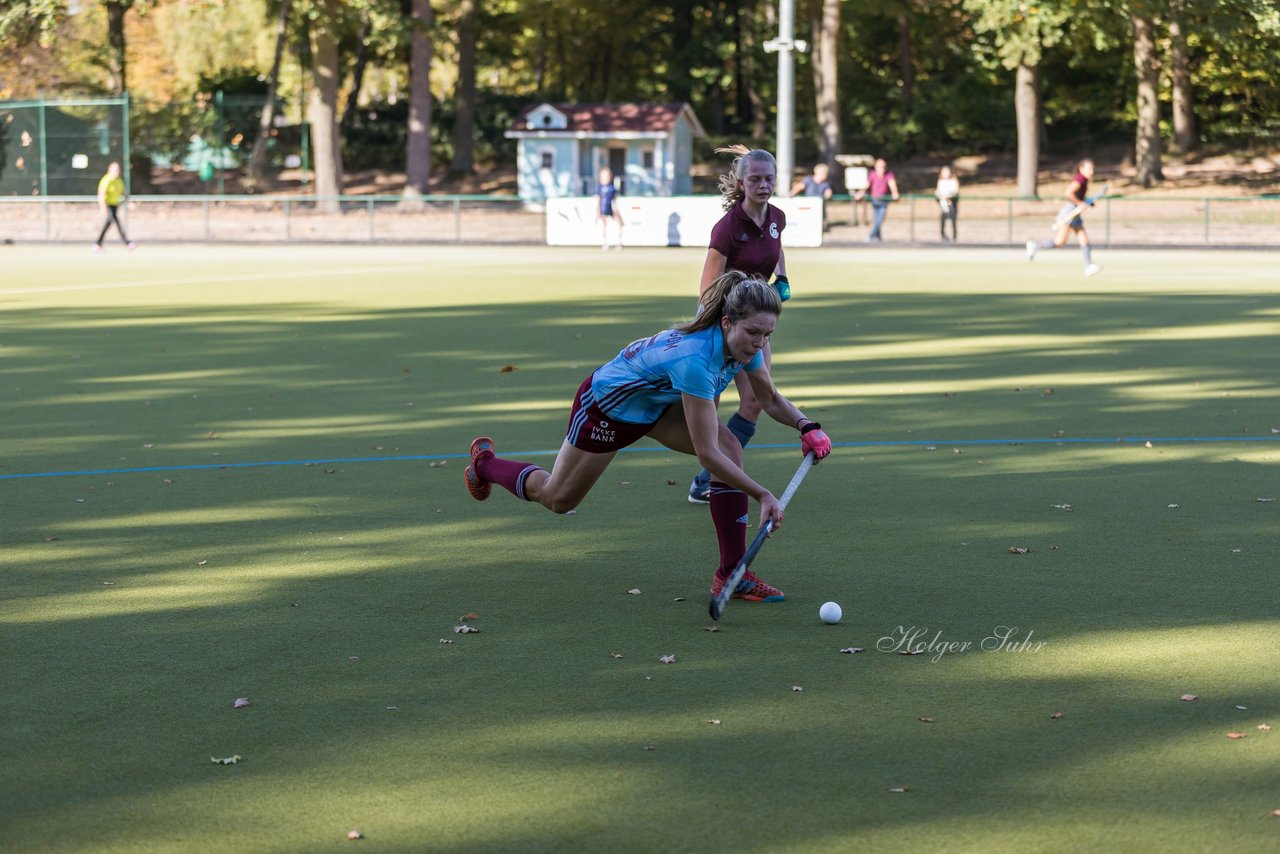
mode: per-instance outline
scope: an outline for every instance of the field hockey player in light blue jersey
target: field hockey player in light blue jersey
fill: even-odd
[[[600,478],[618,451],[647,435],[675,451],[693,455],[712,473],[710,508],[719,547],[719,563],[711,587],[712,596],[718,594],[745,551],[750,496],[760,504],[760,525],[771,519],[776,529],[784,516],[777,498],[743,471],[741,443],[717,417],[716,400],[740,371],[745,373],[763,410],[780,423],[799,430],[803,451],[820,460],[831,452],[831,442],[817,422],[811,421],[775,388],[762,352],[776,326],[783,305],[776,289],[761,279],[732,269],[717,278],[703,293],[698,314],[693,321],[630,344],[583,382],[572,405],[567,435],[550,472],[532,464],[496,457],[492,438],[480,436],[471,443],[471,464],[465,471],[466,488],[476,500],[487,500],[495,483],[526,501],[536,502],[559,514],[577,507]],[[732,597],[762,602],[783,601],[784,593],[748,571]]]

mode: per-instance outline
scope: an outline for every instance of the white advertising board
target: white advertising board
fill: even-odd
[[[707,246],[712,228],[724,213],[718,196],[634,197],[618,196],[614,203],[623,216],[622,242],[624,246]],[[546,241],[551,246],[598,246],[602,243],[601,224],[596,217],[596,198],[592,197],[549,198],[546,203]],[[770,202],[785,212],[787,223],[781,239],[784,247],[818,247],[822,245],[823,223],[822,199],[815,197],[776,198]],[[611,240],[615,226],[610,225]]]

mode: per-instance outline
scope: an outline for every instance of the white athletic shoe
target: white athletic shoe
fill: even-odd
[[[1084,270],[1084,275],[1087,277],[1091,277],[1101,272],[1102,268],[1101,266],[1095,263],[1091,263],[1086,266]]]
[[[1025,246],[1028,260],[1034,260],[1039,248],[1037,241],[1028,240]]]

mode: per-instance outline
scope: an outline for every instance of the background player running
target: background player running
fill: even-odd
[[[1066,193],[1066,201],[1059,212],[1055,225],[1055,232],[1052,237],[1039,242],[1031,240],[1026,243],[1027,258],[1033,261],[1038,251],[1064,247],[1069,233],[1074,232],[1083,255],[1085,265],[1084,274],[1089,277],[1101,272],[1101,266],[1092,262],[1089,239],[1081,214],[1084,208],[1093,206],[1095,199],[1087,195],[1089,183],[1094,174],[1095,166],[1091,159],[1086,158],[1079,162],[1075,176]]]
[[[832,444],[818,423],[809,419],[776,390],[762,352],[775,327],[783,304],[774,288],[763,281],[731,270],[718,277],[704,292],[696,320],[629,344],[613,360],[596,369],[580,386],[572,406],[567,434],[550,473],[533,464],[495,457],[493,440],[482,435],[471,443],[471,464],[464,473],[468,492],[479,501],[487,499],[495,482],[522,500],[536,502],[559,514],[579,505],[620,450],[647,435],[673,450],[694,455],[713,473],[709,506],[719,546],[719,562],[710,590],[717,595],[745,552],[749,496],[760,504],[760,522],[781,523],[784,514],[775,496],[743,471],[741,444],[717,418],[716,400],[739,373],[746,375],[763,410],[780,423],[799,430],[804,451],[819,460],[829,454]],[[784,593],[748,571],[733,593],[734,598],[766,602],[783,601]]]
[[[719,183],[725,213],[713,228],[700,282],[700,292],[704,294],[713,282],[727,270],[738,270],[766,281],[776,273],[775,285],[783,302],[790,297],[790,290],[780,238],[787,222],[783,211],[769,203],[774,193],[778,177],[776,161],[768,151],[738,145],[717,149],[717,153],[735,153],[729,172],[720,176]],[[739,397],[739,409],[726,423],[744,449],[754,435],[761,408],[746,377],[740,374],[735,381]],[[697,504],[708,504],[711,473],[705,468],[694,477],[689,490],[689,502]],[[771,364],[771,351],[767,343],[764,349],[765,365]]]

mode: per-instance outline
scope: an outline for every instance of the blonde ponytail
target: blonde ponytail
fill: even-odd
[[[762,279],[736,270],[728,270],[711,282],[701,297],[698,315],[694,320],[676,328],[687,335],[718,325],[722,317],[728,317],[731,322],[737,322],[753,314],[764,312],[779,316],[782,309],[782,302],[777,290]]]

